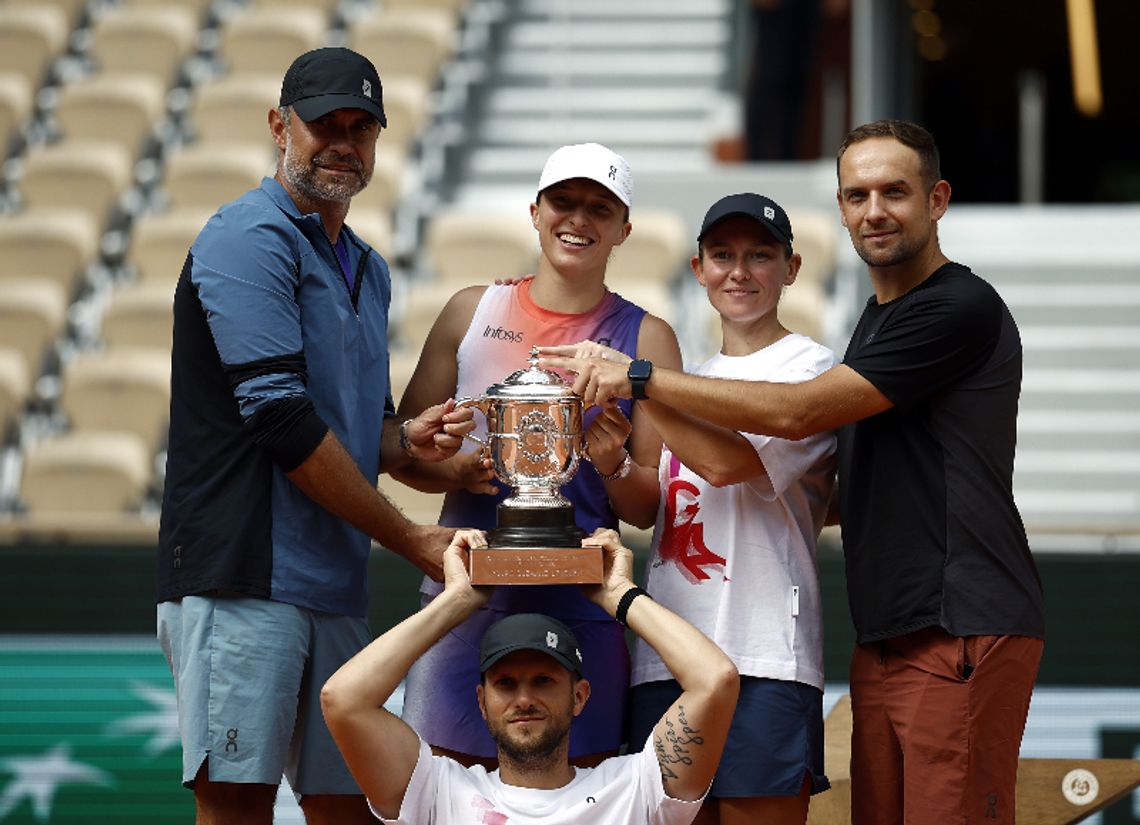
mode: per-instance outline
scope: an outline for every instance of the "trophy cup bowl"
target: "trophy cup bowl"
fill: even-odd
[[[488,546],[471,552],[471,579],[474,584],[600,583],[602,574],[601,549],[580,547],[586,533],[574,523],[574,506],[558,489],[575,475],[583,455],[582,400],[557,374],[537,367],[537,350],[532,348],[529,366],[488,388],[484,396],[459,400],[456,408],[473,407],[482,413],[488,426],[485,441],[471,436],[484,450],[498,479],[512,488],[512,493],[497,506],[497,527],[488,532]]]

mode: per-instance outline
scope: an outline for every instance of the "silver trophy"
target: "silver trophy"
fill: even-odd
[[[583,400],[555,373],[538,367],[537,348],[532,348],[528,367],[487,388],[484,396],[459,400],[457,407],[474,407],[484,415],[488,427],[485,440],[469,436],[480,444],[498,479],[512,488],[512,492],[497,508],[497,527],[488,532],[489,553],[472,555],[472,580],[476,583],[541,583],[601,581],[601,553],[595,548],[585,552],[580,544],[586,533],[575,524],[573,504],[562,495],[559,488],[573,478],[584,455]],[[486,563],[496,565],[500,572],[477,582],[477,571],[486,565],[476,555],[490,556]],[[587,569],[583,569],[582,560],[588,560]]]

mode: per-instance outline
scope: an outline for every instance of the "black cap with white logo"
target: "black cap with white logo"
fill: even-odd
[[[291,106],[305,122],[313,121],[337,109],[355,108],[370,112],[383,127],[387,126],[382,100],[382,87],[376,68],[367,58],[347,48],[328,47],[314,50],[301,55],[291,65],[284,76],[280,100],[280,106]]]
[[[581,655],[576,637],[564,623],[545,615],[533,613],[525,613],[508,616],[489,627],[482,640],[480,652],[480,672],[484,673],[507,654],[522,650],[535,650],[549,655],[568,670],[577,675],[581,674]]]
[[[753,218],[770,230],[778,242],[789,245],[793,239],[792,229],[789,218],[783,208],[773,200],[765,196],[753,193],[741,193],[723,197],[711,206],[705,216],[697,240],[699,244],[710,229],[722,220],[734,215],[743,215]]]

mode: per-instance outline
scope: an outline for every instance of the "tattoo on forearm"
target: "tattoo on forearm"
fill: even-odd
[[[685,715],[684,706],[678,705],[675,721],[669,713],[664,719],[665,729],[664,736],[654,734],[654,746],[663,780],[676,779],[677,775],[671,766],[679,764],[684,765],[691,765],[693,761],[693,749],[703,744],[703,739],[699,730],[691,727]]]

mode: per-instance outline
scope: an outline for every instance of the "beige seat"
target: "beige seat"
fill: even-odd
[[[0,0],[0,4],[13,8],[21,7],[26,8],[34,8],[53,7],[63,13],[68,29],[74,28],[79,22],[82,13],[89,0]]]
[[[174,285],[166,283],[130,283],[116,287],[111,296],[104,313],[101,330],[104,341],[109,348],[138,348],[170,351],[172,333]]]
[[[632,232],[622,244],[615,249],[606,273],[607,282],[642,281],[672,282],[683,269],[687,269],[691,254],[690,247],[695,248],[695,239],[689,239],[684,220],[677,212],[667,209],[646,207],[634,210],[631,214]]]
[[[841,225],[837,213],[832,210],[793,209],[787,211],[792,225],[794,238],[793,249],[803,257],[797,283],[810,281],[818,285],[824,285],[830,282],[834,274],[837,260],[837,245],[840,240]]]
[[[174,5],[141,7],[126,6],[108,9],[97,17],[91,27],[90,57],[99,71],[131,72],[148,74],[158,79],[164,89],[171,85],[182,62],[189,54],[195,42],[198,28],[197,14],[192,9]]]
[[[43,82],[47,69],[66,44],[69,27],[69,23],[65,12],[53,5],[41,4],[0,4],[0,71],[17,73],[25,78],[32,88],[38,88]]]
[[[10,426],[18,420],[28,397],[31,387],[31,378],[23,353],[16,349],[0,346],[0,441],[4,438]]]
[[[200,142],[186,147],[167,158],[162,189],[170,206],[174,208],[192,207],[212,210],[236,198],[250,189],[260,186],[263,177],[274,173],[274,156],[271,151],[272,145]]]
[[[251,4],[267,10],[297,8],[315,9],[327,15],[333,12],[342,0],[251,0]]]
[[[518,214],[501,214],[456,210],[439,212],[431,221],[426,232],[426,251],[430,265],[439,279],[454,288],[480,283],[490,283],[499,278],[517,277],[532,272],[537,262],[539,247],[538,237],[526,211],[521,208]]]
[[[300,54],[323,45],[328,24],[327,17],[320,9],[288,6],[284,7],[250,8],[236,13],[226,21],[222,28],[218,52],[231,73],[264,73],[280,78],[294,59]]]
[[[120,5],[131,8],[168,7],[180,7],[190,10],[199,20],[215,0],[120,0]]]
[[[281,76],[258,73],[235,72],[213,82],[207,83],[197,89],[190,107],[190,124],[197,141],[234,141],[269,144],[272,139],[268,124],[268,110],[277,107],[281,89]]]
[[[777,313],[780,321],[789,331],[801,333],[819,341],[824,333],[828,303],[826,292],[817,284],[810,281],[798,281],[786,288],[780,300]]]
[[[16,213],[0,215],[0,278],[33,276],[54,281],[70,296],[82,273],[95,259],[98,241],[97,225],[91,215],[81,210],[44,208],[26,210]]]
[[[150,455],[142,439],[128,432],[83,431],[69,433],[30,445],[25,452],[20,498],[32,514],[112,513],[136,509],[144,496],[150,476]]]
[[[382,132],[381,145],[406,152],[427,122],[429,113],[430,87],[421,78],[408,76],[396,75],[382,80],[383,92],[383,104],[388,125]]]
[[[0,279],[0,348],[18,351],[24,359],[27,373],[30,376],[39,376],[45,351],[61,332],[65,321],[67,300],[63,286],[54,280],[29,276],[22,278],[12,277]]]
[[[148,450],[152,451],[165,438],[169,408],[170,355],[168,351],[140,348],[115,348],[104,351],[79,353],[65,365],[59,406],[67,416],[74,431],[118,431],[130,433],[142,439]]]
[[[152,135],[163,114],[165,94],[164,85],[152,75],[132,73],[106,72],[70,83],[62,88],[54,115],[60,131],[66,139],[80,138],[112,141],[124,146],[132,157],[136,156],[145,138]]]
[[[6,156],[11,140],[26,122],[32,110],[32,86],[25,76],[15,72],[0,72],[0,153]]]
[[[142,282],[158,284],[171,291],[180,274],[193,241],[214,211],[208,208],[189,207],[158,213],[149,213],[139,216],[134,224],[126,257],[126,261]]]
[[[115,142],[75,139],[33,148],[26,155],[25,167],[18,188],[25,207],[35,209],[42,207],[65,208],[74,207],[86,211],[100,228],[104,226],[112,210],[132,182],[132,154]]]
[[[386,138],[386,133],[382,133],[377,149],[373,176],[368,186],[353,198],[353,210],[366,208],[388,213],[396,206],[402,194],[407,165],[407,155],[404,149],[389,143]]]
[[[442,66],[455,53],[456,29],[453,14],[444,9],[415,6],[380,10],[361,17],[350,26],[348,40],[349,46],[372,60],[385,84],[397,76],[411,76],[434,88]]]
[[[413,522],[424,524],[433,524],[437,522],[441,511],[444,495],[437,493],[425,493],[409,487],[387,475],[382,475],[379,482],[379,489]]]
[[[387,214],[375,210],[361,209],[358,204],[354,204],[352,208],[347,222],[361,239],[386,258],[392,254],[393,246],[393,230],[391,221]]]

